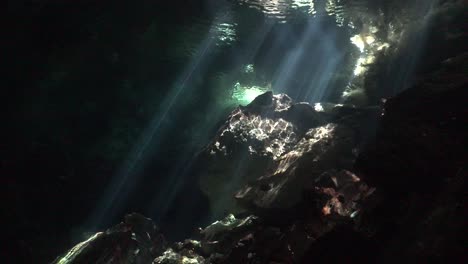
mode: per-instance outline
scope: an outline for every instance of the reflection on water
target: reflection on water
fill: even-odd
[[[235,27],[236,25],[234,22],[233,24],[227,23],[220,23],[215,25],[213,29],[214,33],[216,36],[218,41],[216,43],[217,45],[230,44],[236,40],[236,31]]]
[[[263,12],[269,17],[277,19],[280,22],[285,22],[296,19],[298,13],[307,14],[311,16],[317,16],[326,15],[335,17],[337,25],[341,26],[345,25],[346,16],[345,9],[349,11],[349,7],[345,6],[345,2],[353,8],[365,10],[365,0],[348,1],[338,0],[240,0],[242,4],[249,6],[249,7],[257,9]]]
[[[306,14],[314,15],[317,13],[315,7],[314,0],[241,0],[241,4],[244,4],[252,8],[258,9],[263,12],[268,16],[276,19],[280,22],[285,22],[291,19],[295,19],[296,11],[300,11]]]
[[[212,23],[210,31],[211,36],[215,38],[216,46],[228,46],[234,43],[237,39],[237,29],[238,23],[233,21],[232,12],[228,11],[223,11],[219,12]]]

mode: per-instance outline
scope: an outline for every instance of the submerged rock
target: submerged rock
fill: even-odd
[[[452,63],[462,63],[454,59],[436,76],[386,102],[378,133],[370,146],[363,151],[355,164],[356,156],[368,129],[361,126],[363,118],[375,118],[375,109],[361,109],[330,104],[311,107],[306,104],[295,104],[285,95],[263,94],[250,105],[235,110],[202,155],[212,162],[209,172],[201,177],[201,185],[213,201],[219,198],[224,206],[234,204],[234,196],[248,213],[232,214],[200,230],[198,237],[185,240],[168,247],[152,221],[137,214],[128,215],[124,222],[79,244],[53,263],[87,263],[218,264],[247,263],[388,263],[397,261],[424,262],[454,260],[458,262],[464,255],[462,230],[467,220],[462,206],[466,187],[466,149],[466,128],[461,125],[465,111],[466,79]],[[441,109],[433,109],[433,105],[447,100],[452,102]],[[270,148],[278,142],[277,152]],[[233,169],[241,165],[246,166],[239,170]],[[226,206],[227,211],[237,208]],[[226,196],[231,202],[222,201]],[[423,97],[420,89],[426,89]],[[302,122],[300,116],[309,120]],[[450,79],[450,86],[444,83]]]
[[[453,260],[458,263],[460,257],[465,255],[466,248],[461,230],[467,225],[466,212],[463,207],[466,191],[468,130],[466,124],[468,89],[468,80],[466,76],[468,65],[468,54],[465,53],[444,62],[438,70],[419,81],[417,85],[386,101],[385,108],[375,140],[363,151],[356,162],[355,169],[368,182],[381,192],[382,197],[376,208],[365,215],[365,223],[374,223],[373,228],[384,247],[381,259],[390,262],[401,260],[423,262],[449,262]]]
[[[162,256],[156,258],[152,263],[155,264],[202,264],[206,263],[204,258],[198,255],[194,254],[187,256],[174,251],[173,249],[169,248],[164,252]]]
[[[361,181],[361,179],[351,172],[345,171],[336,172],[336,171],[324,172],[318,180],[323,184],[317,184],[321,187],[315,186],[314,191],[317,198],[318,204],[321,208],[321,214],[324,216],[328,216],[338,218],[354,218],[358,215],[362,206],[358,204],[374,192],[376,188],[371,188]]]
[[[87,240],[78,244],[70,250],[64,255],[56,259],[52,264],[79,264],[100,263],[104,264],[109,263],[125,263],[142,264],[151,263],[154,258],[162,254],[166,247],[166,241],[152,220],[144,217],[139,214],[133,213],[126,216],[123,222],[104,232],[97,233]]]
[[[203,170],[199,180],[202,190],[211,198],[214,211],[221,215],[225,212],[233,213],[199,231],[199,240],[189,239],[167,248],[163,238],[152,241],[156,229],[150,220],[138,215],[128,215],[123,223],[103,233],[99,233],[89,240],[79,244],[55,263],[142,263],[165,264],[234,263],[294,263],[299,261],[312,244],[340,224],[353,222],[362,209],[361,202],[374,191],[347,169],[353,165],[360,142],[361,131],[354,125],[366,110],[339,105],[325,104],[319,107],[303,103],[294,103],[286,94],[274,95],[269,92],[258,97],[246,107],[240,107],[233,111],[212,142],[199,157],[209,169]],[[153,233],[146,231],[149,227]]]
[[[245,228],[245,227],[253,224],[257,217],[253,216],[249,216],[244,219],[237,219],[232,213],[222,220],[217,221],[212,224],[204,229],[202,229],[200,233],[204,236],[206,240],[210,240],[217,239],[225,233],[231,232],[235,232],[240,229]]]
[[[379,109],[365,109],[333,104],[317,104],[313,106],[306,103],[295,103],[285,94],[273,95],[271,91],[259,96],[249,105],[235,109],[220,129],[212,142],[200,156],[207,166],[203,166],[199,178],[201,189],[210,199],[214,216],[221,216],[226,212],[241,212],[253,207],[263,210],[292,208],[300,202],[305,188],[314,186],[316,180],[324,171],[333,170],[350,169],[354,163],[359,148],[366,136],[363,127],[359,125],[363,118],[376,118]]]

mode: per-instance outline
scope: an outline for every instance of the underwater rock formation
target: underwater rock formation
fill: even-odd
[[[139,264],[150,263],[155,257],[160,255],[166,247],[166,241],[152,220],[135,213],[126,215],[123,222],[103,232],[98,232],[87,240],[78,244],[70,250],[64,255],[56,259],[52,264],[78,264],[101,263],[128,263]]]
[[[359,125],[363,123],[363,119],[376,119],[379,112],[377,108],[358,108],[351,106],[318,103],[314,106],[306,103],[295,103],[285,94],[274,95],[268,91],[245,107],[240,106],[233,111],[212,142],[201,155],[205,165],[199,179],[202,191],[210,198],[214,215],[222,215],[224,209],[230,212],[243,211],[238,206],[251,207],[263,210],[292,208],[301,201],[304,190],[316,187],[316,182],[325,171],[349,169],[353,166],[359,150],[370,129]]]
[[[294,263],[300,261],[314,242],[341,225],[355,226],[357,217],[363,209],[361,204],[375,191],[347,169],[353,165],[363,133],[356,125],[364,118],[375,117],[376,109],[365,109],[327,104],[313,106],[303,103],[294,103],[286,94],[277,95],[267,92],[245,107],[239,107],[230,115],[227,122],[220,130],[213,143],[208,145],[199,158],[212,165],[209,171],[217,173],[202,175],[200,184],[209,195],[211,191],[222,191],[211,197],[234,205],[237,201],[243,206],[243,210],[251,213],[236,216],[231,214],[199,231],[199,241],[190,239],[166,248],[163,239],[158,241],[158,257],[153,252],[151,240],[145,242],[140,249],[139,235],[134,236],[125,223],[102,233],[98,233],[89,240],[79,244],[55,263],[81,263],[98,260],[104,263],[213,263],[266,263],[273,261],[280,263]],[[225,211],[235,212],[235,207],[228,207],[222,202]],[[121,234],[116,242],[105,237]],[[223,184],[231,188],[231,193],[222,188]],[[232,166],[245,166],[240,171]],[[289,213],[278,217],[280,211]],[[132,238],[135,242],[129,246],[127,241],[132,242]],[[138,215],[137,219],[146,219]],[[122,259],[116,259],[116,254]]]
[[[384,105],[384,112],[375,138],[358,158],[354,169],[370,184],[381,192],[381,200],[364,222],[372,223],[376,238],[390,241],[381,257],[389,262],[399,259],[440,261],[457,260],[464,255],[463,238],[460,232],[467,220],[464,208],[464,193],[466,189],[467,163],[467,153],[466,100],[468,96],[466,70],[468,66],[468,54],[465,53],[447,60],[436,71],[419,81],[417,85],[386,101]]]
[[[467,79],[463,73],[467,63],[466,55],[446,61],[441,70],[423,80],[416,86],[385,102],[376,136],[363,148],[361,144],[371,127],[359,127],[363,119],[375,118],[376,110],[330,105],[323,105],[323,112],[304,104],[293,104],[287,96],[265,93],[248,106],[235,109],[213,142],[204,151],[213,159],[219,159],[219,163],[212,166],[225,166],[244,153],[247,160],[264,161],[263,167],[269,174],[259,172],[247,181],[239,181],[237,187],[248,186],[236,195],[248,213],[232,214],[202,229],[190,239],[168,246],[151,221],[139,215],[129,215],[124,222],[77,245],[67,254],[53,263],[151,263],[155,264],[262,263],[393,263],[397,261],[412,262],[458,262],[465,256],[462,229],[466,222],[463,200],[466,188],[466,128],[464,124]],[[269,186],[262,186],[265,182],[274,185],[279,174],[294,183],[290,188],[278,188],[285,193],[268,200]],[[341,166],[336,166],[337,159],[325,159],[329,152],[335,155],[346,154]],[[310,119],[301,126],[294,124],[295,112]],[[272,121],[281,119],[281,130],[263,135],[263,131],[275,131]],[[296,198],[296,203],[289,211],[290,201],[276,200],[287,195]],[[225,177],[236,175],[227,169],[211,176]],[[215,181],[204,175],[205,187],[214,185]],[[295,159],[283,161],[292,152],[302,153]],[[354,148],[362,148],[356,162],[352,164],[356,155],[352,153]],[[282,162],[287,165],[285,171],[275,174]],[[284,144],[276,148],[279,152],[272,151],[277,141]],[[340,133],[329,135],[323,131],[333,130]],[[440,104],[445,108],[433,108]]]

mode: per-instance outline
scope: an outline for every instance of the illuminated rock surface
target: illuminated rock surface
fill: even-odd
[[[378,110],[373,108],[361,109],[350,106],[327,104],[317,104],[313,106],[306,103],[294,103],[286,94],[274,95],[268,91],[245,107],[240,107],[233,111],[212,142],[205,150],[201,157],[208,165],[208,169],[203,170],[200,177],[201,189],[210,197],[214,214],[219,216],[225,211],[243,210],[238,208],[235,199],[245,206],[263,209],[291,209],[300,202],[305,188],[313,188],[322,173],[329,170],[339,170],[351,168],[358,153],[361,141],[365,137],[366,129],[356,126],[365,119],[376,118]]]
[[[200,264],[205,263],[205,262],[204,258],[195,254],[189,254],[185,255],[175,252],[171,249],[167,249],[163,254],[163,255],[155,259],[152,263],[157,264]]]
[[[101,263],[126,263],[137,264],[150,263],[157,256],[161,255],[166,245],[165,240],[152,220],[135,213],[126,216],[123,222],[103,232],[97,233],[85,241],[78,244],[64,255],[56,259],[53,264],[78,264]]]

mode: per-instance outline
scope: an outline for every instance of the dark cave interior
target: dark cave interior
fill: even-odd
[[[466,221],[464,199],[466,164],[467,65],[466,2],[458,0],[377,1],[373,0],[272,0],[120,1],[22,0],[8,2],[3,12],[5,30],[2,45],[5,76],[3,94],[4,131],[0,145],[4,234],[1,252],[4,263],[229,263],[396,262],[463,262],[466,240],[461,231]]]

